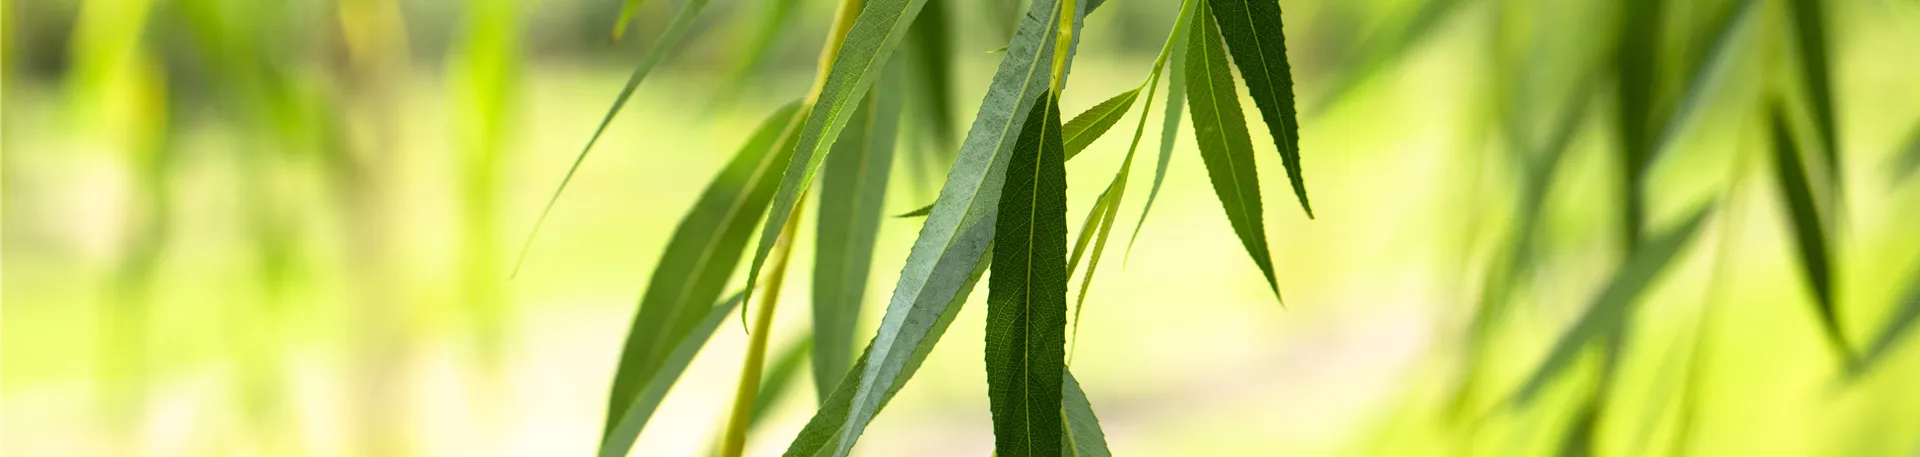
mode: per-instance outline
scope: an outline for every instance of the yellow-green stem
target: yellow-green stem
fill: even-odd
[[[776,241],[776,258],[772,260],[772,267],[768,274],[763,294],[764,300],[754,312],[753,328],[750,332],[748,350],[736,391],[736,395],[722,443],[720,457],[738,457],[742,455],[751,418],[761,381],[773,316],[779,300],[792,249],[792,238],[802,214],[796,213],[783,227],[781,234]],[[808,194],[803,192],[799,199],[799,205],[803,206]]]
[[[831,30],[826,42],[823,46],[817,66],[816,77],[804,103],[809,106],[817,100],[823,90],[841,46],[859,13],[864,6],[866,0],[842,0],[833,22]]]
[[[1059,9],[1056,15],[1059,21],[1056,44],[1056,48],[1053,54],[1052,71],[1050,83],[1050,92],[1054,98],[1058,99],[1064,77],[1068,51],[1070,50],[1073,38],[1073,22],[1076,9],[1075,0],[1064,0],[1059,3]]]

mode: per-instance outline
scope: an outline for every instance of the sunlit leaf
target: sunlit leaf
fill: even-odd
[[[1295,111],[1291,68],[1288,62],[1282,24],[1282,12],[1276,0],[1207,0],[1214,18],[1245,84],[1256,105],[1280,155],[1298,201],[1309,218],[1313,216],[1302,174],[1299,139],[1299,126]]]
[[[1842,360],[1852,361],[1851,352],[1839,320],[1833,288],[1834,276],[1829,236],[1821,214],[1816,206],[1799,148],[1782,107],[1776,104],[1770,112],[1771,130],[1775,177],[1781,192],[1781,197],[1788,211],[1802,271],[1815,296],[1816,308],[1828,341]]]
[[[1208,2],[1202,2],[1192,20],[1192,33],[1189,37],[1188,60],[1185,69],[1196,140],[1214,190],[1224,207],[1230,224],[1277,298],[1280,296],[1268,251],[1252,147],[1238,103],[1220,35],[1208,10]]]
[[[671,20],[659,39],[649,46],[644,55],[585,145],[577,156],[543,208],[521,249],[513,270],[516,275],[532,244],[557,201],[579,169],[593,147],[606,131],[614,119],[652,69],[669,54],[678,51],[680,41],[686,37],[692,24],[710,0],[689,0]],[[637,7],[638,0],[629,0],[629,7]]]
[[[616,43],[621,40],[633,17],[637,14],[639,7],[643,5],[645,0],[625,0],[609,36],[609,43]]]
[[[838,449],[843,427],[847,424],[853,403],[872,350],[872,343],[857,357],[853,367],[843,375],[830,395],[823,399],[816,413],[798,434],[784,455],[788,457],[808,457],[830,455]],[[961,310],[972,290],[991,264],[992,255],[990,246],[982,254],[953,297],[925,329],[924,337],[898,367],[898,375],[884,392],[871,414],[877,414],[917,370]]]
[[[997,454],[1005,457],[1058,454],[1062,444],[1060,407],[1065,338],[1067,278],[1066,257],[1066,186],[1057,103],[1045,92],[1024,125],[1006,173],[995,230],[995,273],[990,276],[985,350],[988,383]]]
[[[1090,244],[1094,234],[1106,223],[1107,208],[1110,202],[1108,196],[1113,189],[1109,187],[1096,197],[1093,207],[1088,212],[1074,243],[1067,262],[1067,274],[1072,275],[1084,254],[1086,247]]]
[[[991,243],[997,206],[1011,150],[1033,102],[1049,83],[1053,30],[1057,22],[1057,8],[1052,0],[1036,0],[1012,39],[943,187],[904,265],[873,343],[854,398],[833,455],[843,457],[874,416],[889,388],[904,377],[900,369],[914,348],[927,338],[928,325],[965,281],[965,275]],[[1087,10],[1079,8],[1075,16],[1083,16]],[[1095,2],[1078,2],[1085,9]]]
[[[855,325],[861,312],[892,163],[902,102],[901,74],[894,70],[855,113],[841,141],[834,144],[832,154],[826,161],[822,175],[812,293],[813,373],[818,398],[825,398],[851,364]]]
[[[645,417],[635,420],[632,413],[644,387],[670,361],[672,348],[699,325],[703,311],[715,301],[738,262],[756,220],[771,197],[779,166],[787,157],[791,126],[800,105],[791,102],[764,121],[743,147],[711,183],[677,227],[648,282],[626,340],[611,391],[601,451],[622,456]]]
[[[1178,134],[1181,115],[1186,99],[1185,74],[1185,59],[1187,46],[1177,45],[1172,47],[1170,66],[1175,69],[1168,74],[1168,93],[1161,131],[1159,154],[1156,164],[1154,179],[1135,229],[1129,239],[1126,254],[1129,258],[1132,249],[1136,242],[1164,181]],[[1186,27],[1176,26],[1172,40],[1175,44],[1186,43],[1190,32]]]
[[[1672,229],[1660,234],[1630,253],[1625,263],[1617,269],[1605,287],[1574,325],[1559,338],[1545,360],[1534,370],[1514,397],[1514,404],[1521,406],[1529,405],[1545,385],[1570,367],[1581,349],[1587,347],[1588,343],[1603,340],[1602,336],[1616,333],[1618,328],[1625,325],[1639,297],[1660,275],[1693,236],[1707,215],[1712,212],[1714,206],[1710,204],[1699,209]]]
[[[1063,400],[1062,407],[1068,444],[1062,450],[1062,456],[1067,457],[1111,457],[1103,431],[1087,397],[1077,380],[1069,370],[1063,372]]]
[[[598,455],[602,457],[626,456],[633,443],[672,386],[725,318],[740,302],[743,294],[736,292],[723,302],[713,305],[697,323],[694,328],[675,344],[658,370],[652,374],[630,404],[620,410],[617,423],[603,438]]]
[[[1139,93],[1139,87],[1112,97],[1075,116],[1063,128],[1063,141],[1067,159],[1071,159],[1111,128],[1127,112]]]
[[[926,0],[875,0],[865,4],[849,28],[828,71],[818,87],[817,98],[808,113],[768,214],[747,277],[748,304],[763,266],[786,222],[792,215],[803,192],[809,188],[817,171],[861,100],[880,74],[884,65]]]

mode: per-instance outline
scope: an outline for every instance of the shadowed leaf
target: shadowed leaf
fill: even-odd
[[[1910,134],[1903,150],[1898,156],[1892,169],[1893,183],[1898,185],[1913,177],[1920,169],[1920,125],[1916,125]]]
[[[1067,283],[1066,250],[1066,186],[1057,103],[1044,91],[1024,126],[1006,172],[995,229],[994,274],[990,276],[985,350],[988,387],[997,455],[1010,457],[1057,454],[1062,447],[1061,386],[1063,381]]]
[[[901,368],[915,348],[927,338],[928,326],[965,281],[966,275],[990,245],[1005,171],[1020,127],[1038,94],[1046,90],[1049,80],[1053,36],[1059,10],[1053,0],[1036,0],[1013,37],[933,208],[923,225],[897,282],[866,361],[857,390],[831,455],[844,456],[871,420],[892,385],[904,378]],[[1083,9],[1071,12],[1082,17],[1095,2],[1077,2]]]
[[[824,399],[851,364],[855,328],[863,303],[896,142],[896,134],[901,108],[901,74],[892,70],[886,79],[855,113],[842,141],[836,143],[823,171],[812,291],[813,369],[816,393]]]
[[[740,302],[743,294],[736,292],[723,302],[713,305],[690,332],[673,347],[659,370],[648,378],[644,387],[630,404],[621,410],[619,421],[612,431],[604,435],[598,455],[602,457],[626,456],[634,441],[664,397],[694,357],[724,319]]]
[[[1817,309],[1825,335],[1838,356],[1851,364],[1852,355],[1839,320],[1833,288],[1834,276],[1830,243],[1821,214],[1816,206],[1798,147],[1782,107],[1776,104],[1770,111],[1770,115],[1775,177],[1779,186],[1782,200],[1787,207],[1803,274],[1814,292]]]
[[[1226,211],[1230,224],[1277,298],[1280,296],[1268,251],[1252,147],[1238,103],[1219,32],[1214,26],[1213,15],[1208,12],[1208,2],[1202,2],[1198,13],[1194,14],[1185,69],[1196,140],[1214,190]]]
[[[947,10],[947,0],[930,0],[908,31],[909,61],[913,97],[909,105],[914,113],[913,119],[917,119],[934,142],[933,151],[941,152],[940,157],[950,157],[946,154],[955,138],[954,126],[952,76],[953,58],[951,50],[950,17]]]
[[[935,204],[929,204],[918,209],[905,213],[893,216],[897,218],[901,218],[924,217],[930,215]]]
[[[1916,322],[1920,320],[1920,270],[1916,270],[1909,280],[1904,294],[1894,314],[1886,323],[1866,350],[1860,362],[1852,372],[1856,378],[1867,373],[1884,360],[1891,350],[1911,332]]]
[[[1681,223],[1632,252],[1624,264],[1617,269],[1605,287],[1571,329],[1562,334],[1547,357],[1532,373],[1513,399],[1516,406],[1527,406],[1546,384],[1569,368],[1581,349],[1591,342],[1600,340],[1602,336],[1615,333],[1625,322],[1642,292],[1648,288],[1697,231],[1703,220],[1714,209],[1711,204],[1697,210]]]
[[[1291,70],[1287,58],[1281,10],[1276,0],[1208,0],[1209,7],[1243,80],[1259,111],[1281,157],[1292,187],[1303,210],[1310,219],[1313,215],[1303,178],[1299,144],[1299,126],[1296,115]]]
[[[799,106],[789,103],[764,121],[741,150],[714,179],[676,229],[652,274],[627,337],[610,394],[607,420],[602,438],[602,453],[624,454],[640,424],[629,425],[632,410],[642,389],[670,359],[670,349],[698,326],[702,312],[714,302],[739,260],[755,222],[771,196],[778,166],[787,156],[791,125]]]
[[[1829,39],[1822,2],[1818,0],[1793,0],[1790,2],[1800,56],[1799,62],[1805,88],[1810,99],[1810,107],[1819,136],[1818,141],[1828,184],[1833,191],[1828,196],[1835,202],[1842,201],[1838,191],[1842,189],[1843,168],[1841,163],[1831,73],[1832,63],[1829,57]]]
[[[1111,128],[1127,112],[1139,93],[1139,88],[1135,88],[1108,99],[1076,116],[1063,127],[1063,143],[1067,158],[1071,159]]]

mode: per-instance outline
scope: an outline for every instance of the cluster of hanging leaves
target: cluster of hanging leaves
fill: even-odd
[[[1170,164],[1183,109],[1191,110],[1192,137],[1229,226],[1278,301],[1281,286],[1271,259],[1254,150],[1257,141],[1272,141],[1303,216],[1313,218],[1302,166],[1300,130],[1280,5],[1274,0],[1184,0],[1164,45],[1143,82],[1063,121],[1060,103],[1083,21],[1103,0],[1035,0],[1014,22],[990,84],[964,135],[954,133],[948,7],[928,0],[846,0],[813,92],[771,114],[703,193],[676,230],[646,287],[615,374],[600,454],[623,455],[687,363],[737,305],[774,306],[754,300],[761,276],[784,273],[785,262],[768,262],[817,178],[821,181],[810,337],[784,350],[762,382],[750,422],[790,384],[802,359],[810,360],[819,409],[786,450],[788,456],[843,456],[926,359],[989,267],[985,364],[997,455],[1110,455],[1090,402],[1066,364],[1091,282],[1116,221],[1162,77],[1168,78],[1154,178],[1128,246],[1138,239]],[[1665,56],[1666,4],[1653,0],[1627,0],[1616,4],[1624,33],[1578,82],[1568,87],[1541,135],[1532,135],[1525,116],[1509,113],[1508,140],[1522,183],[1515,227],[1482,283],[1454,413],[1472,406],[1481,359],[1509,301],[1533,271],[1545,198],[1566,150],[1597,108],[1615,109],[1621,263],[1539,364],[1501,404],[1525,408],[1591,350],[1600,352],[1603,367],[1565,436],[1566,452],[1587,451],[1638,302],[1726,202],[1705,203],[1658,229],[1648,221],[1644,188],[1650,169],[1696,121],[1738,59],[1764,49],[1761,0],[1733,0],[1698,24],[1706,45]],[[1769,159],[1803,275],[1832,351],[1854,373],[1863,373],[1920,318],[1920,279],[1892,320],[1857,353],[1840,324],[1834,237],[1843,220],[1841,164],[1824,5],[1816,0],[1790,0],[1786,25],[1799,77],[1765,91]],[[950,163],[935,202],[898,216],[924,219],[886,304],[879,328],[857,355],[852,352],[894,157],[901,138],[918,138],[917,168]],[[1469,0],[1433,0],[1364,41],[1338,64],[1320,100],[1327,107],[1403,56]],[[1125,118],[1142,104],[1126,154],[1069,242],[1066,164]],[[562,188],[649,71],[674,51],[708,0],[687,1],[650,48],[561,183]],[[730,86],[737,86],[781,31],[755,31]],[[755,225],[760,228],[741,291],[722,301],[720,291],[738,268]],[[1920,133],[1893,176],[1898,182],[1920,166]],[[1250,129],[1239,91],[1245,90],[1264,129]],[[1695,347],[1686,385],[1694,386],[1705,350]],[[1073,274],[1082,273],[1077,298],[1068,299]],[[790,11],[793,1],[779,1],[768,14]]]
[[[936,202],[904,216],[925,216],[876,334],[858,356],[850,357],[898,138],[914,134],[938,151],[951,141],[948,21],[941,7],[920,15],[928,0],[857,0],[843,6],[844,36],[829,38],[830,59],[812,94],[773,112],[714,180],[678,226],[646,286],[615,375],[599,452],[604,456],[624,455],[675,380],[728,313],[754,302],[763,269],[785,270],[785,262],[767,262],[817,176],[822,181],[813,282],[811,339],[785,350],[761,381],[760,403],[784,391],[802,357],[810,359],[820,410],[790,446],[787,455],[846,455],[870,421],[917,370],[990,265],[999,266],[988,285],[987,369],[998,455],[1109,455],[1090,402],[1066,367],[1069,278],[1087,258],[1074,313],[1074,325],[1118,213],[1166,64],[1174,62],[1153,186],[1135,229],[1136,238],[1170,163],[1183,100],[1194,110],[1194,137],[1233,230],[1278,298],[1278,286],[1268,251],[1250,134],[1240,108],[1232,66],[1253,98],[1303,210],[1311,217],[1302,175],[1292,84],[1278,4],[1272,0],[1188,0],[1142,85],[1112,98],[1063,123],[1058,101],[1084,19],[1102,0],[1035,0],[1017,23],[987,92],[956,151],[918,160],[952,161]],[[1145,102],[1125,158],[1110,184],[1100,191],[1068,255],[1066,163],[1126,117],[1145,90]],[[647,52],[541,215],[543,220],[586,155],[652,68],[675,51],[708,1],[686,2]],[[755,225],[761,234],[748,264],[745,289],[721,301],[721,289],[738,268]],[[753,33],[732,84],[738,85],[780,30]],[[629,0],[612,37],[617,40],[639,0]],[[892,55],[903,39],[911,45],[901,57]],[[779,2],[772,11],[787,11],[791,2]]]

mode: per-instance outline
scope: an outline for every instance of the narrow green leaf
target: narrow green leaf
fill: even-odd
[[[830,395],[821,401],[821,407],[799,433],[784,455],[788,457],[808,457],[829,455],[839,448],[838,444],[853,407],[853,401],[859,387],[873,348],[871,341],[850,371],[845,373]],[[956,293],[925,330],[925,336],[899,367],[899,374],[884,392],[872,414],[877,414],[917,370],[961,310],[968,297],[991,263],[992,249],[986,249]]]
[[[726,300],[711,307],[692,330],[676,343],[659,370],[646,379],[646,384],[631,403],[620,410],[617,425],[604,436],[598,455],[602,457],[626,456],[634,441],[669,390],[725,318],[741,301],[743,294],[736,292]]]
[[[1209,0],[1210,8],[1250,94],[1259,110],[1280,155],[1298,200],[1310,220],[1313,216],[1303,179],[1299,145],[1299,127],[1296,115],[1290,66],[1287,59],[1281,9],[1276,0]]]
[[[1061,388],[1064,366],[1067,279],[1066,254],[1066,184],[1057,103],[1045,92],[1026,121],[1006,173],[995,230],[996,269],[989,279],[988,310],[985,347],[987,375],[997,455],[1009,457],[1058,454],[1062,445]]]
[[[776,180],[778,165],[787,158],[791,127],[799,106],[791,102],[764,121],[743,147],[712,182],[677,227],[650,278],[626,340],[610,394],[607,420],[602,438],[602,451],[623,454],[633,437],[624,433],[638,433],[638,422],[629,427],[631,412],[644,386],[670,359],[670,349],[698,326],[703,309],[715,301],[738,262],[756,220],[771,197]]]
[[[616,43],[621,40],[633,17],[645,0],[625,0],[625,1],[616,19],[616,23],[610,33],[609,40],[610,43]]]
[[[1110,187],[1097,196],[1093,206],[1084,220],[1067,262],[1067,273],[1070,277],[1075,270],[1087,247],[1091,242],[1094,234],[1098,231],[1100,227],[1106,225],[1107,208],[1110,201],[1107,197],[1113,188]]]
[[[1071,159],[1111,128],[1128,110],[1137,97],[1140,89],[1135,88],[1108,99],[1076,116],[1063,127],[1063,140],[1067,158]]]
[[[1631,253],[1625,263],[1617,269],[1605,287],[1571,329],[1562,334],[1547,357],[1532,373],[1512,400],[1515,406],[1527,406],[1545,385],[1569,368],[1581,349],[1590,342],[1599,340],[1625,325],[1640,294],[1647,289],[1698,230],[1703,220],[1715,207],[1710,204],[1697,210],[1677,226],[1657,236]]]
[[[1198,13],[1193,15],[1187,62],[1185,70],[1196,139],[1215,192],[1222,203],[1232,227],[1277,298],[1280,296],[1269,255],[1263,224],[1263,216],[1251,142],[1241,114],[1220,36],[1207,2],[1201,2]]]
[[[1169,72],[1167,88],[1169,92],[1166,103],[1161,132],[1159,153],[1153,183],[1126,249],[1126,257],[1130,257],[1131,250],[1136,242],[1153,205],[1166,175],[1179,129],[1181,115],[1186,99],[1185,75],[1186,47],[1177,45],[1172,47],[1170,66],[1177,70]],[[1176,26],[1172,42],[1185,44],[1190,31],[1185,27]]]
[[[893,71],[855,113],[842,141],[835,143],[832,154],[826,162],[822,176],[812,294],[813,336],[813,375],[818,398],[824,399],[851,364],[854,331],[863,303],[893,157],[901,105],[901,73]]]
[[[877,411],[891,385],[911,374],[900,371],[913,349],[926,340],[928,326],[965,281],[966,275],[991,244],[1001,188],[1018,131],[1036,98],[1049,84],[1052,41],[1058,10],[1053,0],[1035,0],[1006,51],[932,210],[923,225],[898,280],[862,371],[859,384],[831,455],[844,457]],[[1075,25],[1081,23],[1088,9],[1099,2],[1077,2]]]
[[[1852,363],[1852,355],[1839,319],[1833,288],[1834,276],[1830,243],[1821,214],[1816,206],[1797,144],[1781,106],[1775,103],[1770,112],[1775,176],[1781,191],[1781,197],[1787,208],[1803,272],[1815,295],[1816,310],[1822,321],[1822,327],[1829,342],[1842,360]]]
[[[756,70],[767,57],[792,23],[799,23],[791,19],[800,0],[770,0],[762,3],[763,8],[750,27],[736,27],[743,32],[742,46],[734,58],[733,69],[720,90],[712,100],[709,110],[730,104],[742,89],[749,86]]]
[[[1856,378],[1866,373],[1883,361],[1894,347],[1904,339],[1913,330],[1915,322],[1920,322],[1920,270],[1916,270],[1908,281],[1908,285],[1898,308],[1867,348],[1861,360],[1852,371]]]
[[[854,109],[878,76],[885,63],[926,0],[874,0],[866,4],[852,24],[821,87],[818,100],[809,112],[791,160],[787,165],[749,269],[747,287],[749,302],[762,267],[803,192],[811,185],[813,177],[851,116]]]
[[[893,216],[898,218],[927,217],[932,211],[935,205],[930,203],[930,204],[909,212]]]
[[[558,199],[577,172],[593,147],[606,131],[615,117],[629,100],[637,88],[655,66],[670,53],[678,51],[680,42],[688,33],[692,24],[710,0],[689,0],[671,20],[659,39],[648,47],[641,61],[636,67],[586,144],[577,156],[541,211],[526,239],[510,276],[516,275],[535,239]],[[637,0],[630,0],[629,6],[637,7]]]
[[[1077,380],[1070,371],[1063,371],[1063,415],[1069,442],[1062,452],[1063,457],[1111,457],[1102,429],[1086,395]]]
[[[954,102],[952,77],[951,28],[947,7],[948,0],[929,0],[923,11],[914,21],[908,32],[909,54],[914,96],[909,104],[923,127],[937,146],[930,150],[946,152],[956,136],[953,109]]]
[[[1721,83],[1735,67],[1737,57],[1756,41],[1744,34],[1754,26],[1760,3],[1756,0],[1739,0],[1736,4],[1727,6],[1728,10],[1719,14],[1712,27],[1713,39],[1708,49],[1690,63],[1685,90],[1677,104],[1667,113],[1654,119],[1664,124],[1657,142],[1650,147],[1649,158],[1657,157],[1683,133],[1700,119],[1700,111],[1719,90]]]
[[[1916,125],[1908,135],[1904,150],[1898,156],[1894,165],[1891,169],[1893,184],[1898,185],[1913,177],[1920,169],[1920,125]]]
[[[1840,158],[1837,124],[1831,74],[1832,63],[1829,54],[1829,35],[1825,21],[1823,2],[1816,0],[1794,0],[1790,2],[1800,56],[1799,61],[1805,88],[1809,96],[1813,119],[1819,135],[1819,142],[1828,185],[1834,190],[1828,195],[1835,202],[1841,201],[1839,192],[1843,187],[1843,169]]]

